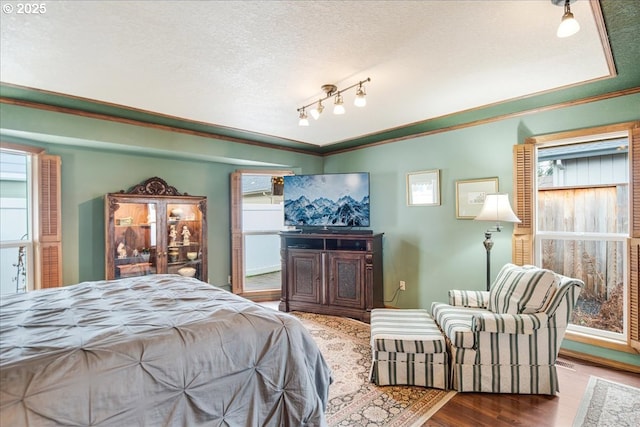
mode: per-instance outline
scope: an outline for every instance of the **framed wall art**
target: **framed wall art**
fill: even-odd
[[[466,180],[460,180],[456,181],[456,219],[472,219],[478,215],[483,205],[486,194],[498,192],[499,185],[497,176],[494,178],[486,178]]]
[[[439,169],[425,171],[413,172],[407,174],[407,206],[435,206],[440,205],[440,192]]]

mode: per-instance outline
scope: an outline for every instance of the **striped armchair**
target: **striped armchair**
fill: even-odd
[[[449,304],[434,302],[431,308],[432,316],[444,332],[450,348],[451,360],[451,386],[459,392],[475,392],[541,394],[555,395],[559,390],[557,374],[555,363],[566,328],[583,283],[579,280],[567,277],[533,266],[518,266],[508,263],[501,270],[489,291],[467,291],[453,290],[449,292]]]

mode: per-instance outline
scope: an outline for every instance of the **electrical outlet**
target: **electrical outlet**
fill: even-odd
[[[399,284],[399,289],[403,291],[406,290],[406,285],[405,281],[400,281]]]
[[[228,279],[228,280],[227,284],[230,285],[231,285],[231,277],[229,274]]]

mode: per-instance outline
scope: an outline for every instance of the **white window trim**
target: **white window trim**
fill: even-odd
[[[594,233],[576,232],[578,233],[540,231],[539,227],[537,210],[538,202],[538,181],[537,178],[534,182],[533,202],[536,210],[533,236],[535,265],[541,265],[542,253],[541,240],[545,239],[568,240],[618,241],[623,243],[623,308],[623,325],[622,332],[619,333],[581,326],[569,323],[566,331],[586,336],[605,339],[618,343],[627,343],[629,309],[628,304],[628,285],[629,281],[627,264],[628,258],[626,241],[630,236],[629,232],[625,233]],[[538,150],[548,147],[590,142],[599,139],[618,138],[628,138],[630,134],[626,131],[590,135],[582,137],[562,139],[540,144],[536,144],[534,152],[535,157],[534,164],[538,165]]]

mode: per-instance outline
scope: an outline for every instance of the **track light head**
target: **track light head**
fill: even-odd
[[[341,95],[339,91],[335,98],[334,104],[334,108],[333,113],[337,115],[341,115],[345,113],[346,111],[345,109],[342,95]]]
[[[564,6],[564,13],[561,19],[561,22],[557,30],[557,37],[562,38],[568,37],[574,35],[580,30],[580,26],[570,9],[570,3],[576,0],[551,0],[553,4],[560,6]]]
[[[300,112],[299,119],[299,126],[309,126],[308,116],[307,115],[304,108],[302,108]]]
[[[310,112],[312,116],[315,120],[319,119],[319,118],[322,113],[324,109],[324,107],[322,103],[322,100],[319,100],[318,103],[317,107],[311,110]]]

